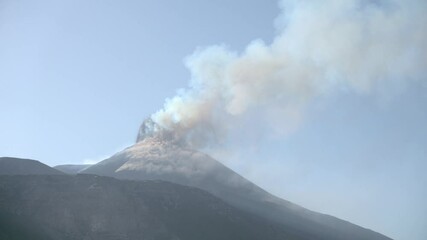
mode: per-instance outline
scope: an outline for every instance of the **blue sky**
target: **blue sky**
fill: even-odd
[[[222,43],[234,51],[241,52],[254,39],[262,39],[267,43],[272,42],[278,31],[280,9],[274,0],[232,1],[205,1],[187,0],[178,2],[164,1],[14,1],[2,0],[0,4],[0,125],[0,155],[36,159],[50,165],[99,161],[133,143],[139,126],[144,119],[162,107],[166,98],[174,96],[177,90],[186,87],[191,76],[183,61],[198,48]],[[421,81],[394,83],[373,92],[361,92],[339,89],[311,101],[303,111],[297,127],[282,131],[265,119],[257,117],[258,111],[249,112],[230,133],[226,143],[209,151],[217,158],[241,174],[274,194],[314,210],[330,214],[378,231],[398,240],[410,239],[421,240],[427,238],[427,176],[425,172],[427,168],[427,100],[426,75],[420,75]]]

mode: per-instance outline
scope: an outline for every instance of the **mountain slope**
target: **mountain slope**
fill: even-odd
[[[40,162],[35,160],[25,159],[6,157],[0,157],[0,175],[61,175],[65,173],[50,167]]]
[[[309,239],[330,240],[385,240],[389,238],[372,231],[330,216],[313,212],[274,196],[265,191],[207,155],[175,144],[153,136],[143,138],[134,145],[97,164],[94,165],[81,172],[85,173],[116,177],[122,179],[144,180],[153,179],[158,179],[200,188],[205,190],[222,199],[233,206],[274,221],[285,226],[287,230]]]
[[[310,239],[286,230],[283,226],[232,207],[221,200],[202,190],[161,181],[127,181],[91,175],[63,176],[0,176],[0,238],[5,240],[12,239],[18,240],[23,239],[63,240],[67,239],[118,240],[132,240],[136,239],[157,240],[219,240],[234,240],[238,239],[257,240],[277,240],[281,239],[298,240],[308,240]]]

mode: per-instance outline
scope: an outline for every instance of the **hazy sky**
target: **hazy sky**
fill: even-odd
[[[0,0],[0,155],[36,159],[50,165],[99,161],[133,143],[141,121],[162,107],[166,98],[174,96],[177,89],[186,87],[191,76],[183,60],[198,48],[222,43],[234,51],[241,52],[253,39],[261,39],[270,44],[277,34],[278,16],[281,11],[276,0],[201,1],[197,0],[173,1],[146,0],[142,1],[50,1]],[[297,125],[292,122],[274,122],[274,118],[259,118],[259,111],[249,112],[229,134],[227,140],[209,152],[233,169],[262,187],[279,196],[313,210],[327,213],[377,231],[399,240],[423,240],[427,238],[427,98],[426,75],[420,75],[421,82],[395,82],[373,92],[359,92],[346,89],[335,90],[310,102],[302,112]],[[418,1],[407,1],[414,5]]]

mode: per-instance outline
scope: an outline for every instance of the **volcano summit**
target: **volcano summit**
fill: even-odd
[[[114,177],[119,179],[142,180],[162,180],[203,189],[223,200],[234,207],[279,224],[289,231],[293,233],[301,239],[339,240],[343,239],[354,240],[385,240],[389,238],[377,233],[331,216],[314,212],[272,195],[225,166],[221,163],[206,154],[190,148],[174,132],[165,130],[149,120],[143,123],[139,132],[136,143],[111,157],[84,170],[81,173]]]

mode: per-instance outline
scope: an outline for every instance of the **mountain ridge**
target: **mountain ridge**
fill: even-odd
[[[41,162],[36,160],[19,158],[9,157],[0,157],[0,175],[60,175],[64,174],[64,173],[45,164]]]
[[[388,240],[391,239],[378,233],[326,214],[317,213],[270,194],[209,156],[203,153],[167,141],[163,138],[157,138],[153,135],[145,138],[138,137],[139,141],[134,145],[129,147],[107,159],[86,169],[81,173],[93,174],[114,177],[119,179],[146,180],[158,179],[203,189],[220,198],[233,206],[238,208],[285,225],[293,231],[310,235],[315,239],[330,240],[352,239],[363,240]]]
[[[60,165],[57,165],[53,167],[53,168],[58,170],[67,174],[71,174],[72,175],[77,174],[81,171],[91,166],[91,164],[64,164]]]

